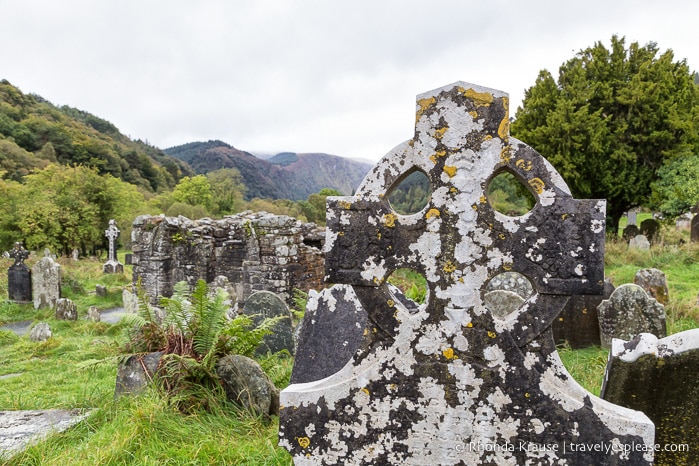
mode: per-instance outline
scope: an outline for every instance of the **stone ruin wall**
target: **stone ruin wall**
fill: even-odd
[[[294,288],[305,291],[322,288],[324,273],[324,257],[322,251],[324,232],[314,224],[302,222],[287,216],[280,216],[263,212],[253,213],[249,211],[219,220],[206,218],[193,221],[184,217],[140,216],[134,220],[132,234],[133,270],[134,284],[139,282],[154,303],[160,296],[171,296],[176,282],[184,280],[193,286],[199,278],[211,283],[217,276],[226,276],[236,291],[238,304],[242,305],[252,293],[262,290],[275,292],[291,306]]]

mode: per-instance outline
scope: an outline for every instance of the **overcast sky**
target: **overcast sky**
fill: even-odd
[[[0,0],[0,79],[6,79],[26,93],[38,94],[55,104],[76,107],[112,122],[125,134],[163,148],[194,141],[220,139],[240,149],[255,153],[320,152],[375,161],[413,134],[415,95],[460,80],[509,92],[512,103],[512,116],[540,70],[546,68],[556,76],[558,67],[581,50],[601,40],[608,48],[612,34],[626,37],[627,43],[656,41],[661,51],[673,49],[676,59],[686,59],[692,71],[699,69],[699,0],[664,1],[632,0],[539,1],[403,0],[208,0]]]

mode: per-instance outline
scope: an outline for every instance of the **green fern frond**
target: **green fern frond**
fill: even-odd
[[[206,356],[213,351],[222,331],[226,324],[226,314],[229,309],[227,302],[228,295],[223,289],[217,289],[213,298],[209,295],[205,284],[202,280],[204,294],[201,299],[205,299],[205,305],[199,305],[198,308],[202,310],[202,314],[198,315],[199,324],[196,332],[193,336],[193,348],[200,356]]]

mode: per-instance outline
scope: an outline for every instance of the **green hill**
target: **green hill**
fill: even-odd
[[[0,80],[0,172],[4,172],[3,177],[18,180],[35,169],[42,168],[53,162],[68,165],[82,165],[96,168],[100,173],[107,174],[154,192],[171,189],[182,176],[192,174],[191,169],[183,162],[167,155],[161,150],[141,141],[133,141],[123,134],[111,123],[84,111],[67,106],[55,106],[40,96],[33,94],[25,94],[6,80]]]

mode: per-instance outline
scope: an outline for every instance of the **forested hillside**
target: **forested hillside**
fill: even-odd
[[[258,198],[302,200],[324,188],[331,188],[347,195],[351,194],[371,168],[371,165],[327,154],[317,153],[298,154],[289,152],[280,153],[268,160],[264,160],[221,141],[207,141],[190,143],[166,149],[165,153],[188,163],[196,173],[204,174],[225,168],[234,168],[240,172],[244,184],[247,188],[245,196],[247,200]]]
[[[66,106],[56,106],[37,95],[24,93],[5,79],[0,84],[0,171],[4,172],[3,178],[18,181],[34,170],[44,168],[53,162],[63,165],[79,165],[94,168],[101,174],[108,174],[152,192],[159,192],[173,188],[181,177],[192,173],[189,167],[180,161],[167,155],[160,150],[141,141],[133,141],[123,134],[111,123],[84,111]]]

